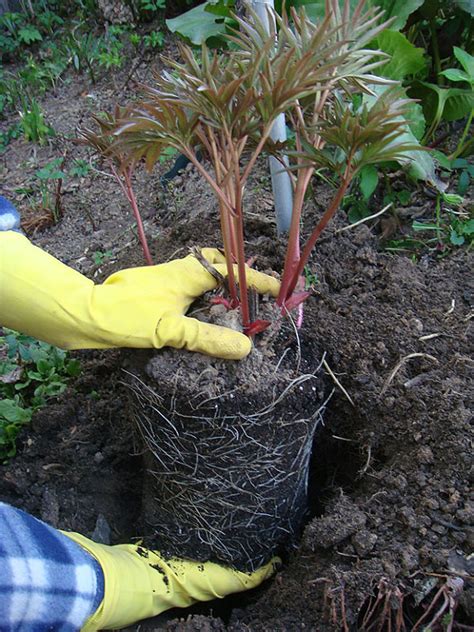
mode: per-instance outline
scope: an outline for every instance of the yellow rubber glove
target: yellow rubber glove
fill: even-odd
[[[184,315],[193,301],[202,294],[216,287],[216,280],[193,255],[164,264],[123,270],[113,274],[102,284],[98,285],[33,245],[23,235],[9,231],[0,233],[0,324],[66,349],[123,347],[144,348],[159,348],[166,346],[186,349],[228,359],[240,359],[249,353],[252,342],[244,335],[226,328],[200,322]],[[247,273],[249,285],[262,293],[278,294],[279,283],[276,279],[248,268]],[[203,249],[203,256],[225,277],[226,269],[223,256],[218,250]]]
[[[84,548],[98,561],[103,570],[105,587],[103,600],[98,609],[85,624],[82,632],[92,632],[103,629],[118,629],[147,618],[155,616],[172,607],[186,607],[199,601],[206,601],[254,588],[274,573],[277,564],[280,560],[276,558],[256,572],[249,574],[230,569],[211,562],[200,563],[181,559],[163,560],[158,552],[150,551],[136,545],[123,545],[109,546],[96,543],[77,533],[62,532]]]

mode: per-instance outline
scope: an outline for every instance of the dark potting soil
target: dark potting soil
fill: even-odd
[[[325,378],[335,387],[312,453],[309,496],[311,512],[298,548],[289,553],[276,577],[258,590],[203,607],[193,616],[178,611],[129,629],[140,630],[314,631],[388,629],[388,616],[402,612],[409,631],[440,590],[458,577],[464,583],[455,619],[466,626],[474,624],[471,553],[473,549],[472,440],[470,409],[472,398],[472,289],[469,285],[470,256],[463,247],[439,259],[433,252],[412,260],[409,255],[384,252],[383,236],[392,226],[434,216],[434,203],[421,190],[413,195],[410,207],[399,208],[381,224],[377,222],[338,234],[334,231],[348,225],[342,211],[323,237],[310,262],[310,272],[317,276],[313,297],[306,303],[302,335],[302,354],[310,370],[326,352]],[[63,396],[40,411],[22,433],[18,456],[0,467],[0,498],[64,528],[107,539],[104,518],[111,530],[111,542],[123,542],[140,536],[144,478],[142,461],[127,410],[121,354],[110,351],[77,353],[84,371]],[[97,280],[121,267],[143,263],[126,204],[110,179],[94,171],[89,178],[65,183],[64,217],[58,225],[30,235],[34,242]],[[189,246],[219,245],[216,201],[194,172],[188,169],[165,196],[158,182],[160,173],[150,179],[139,171],[137,190],[156,262],[186,254]],[[68,136],[89,110],[110,108],[128,72],[125,68],[116,85],[64,85],[59,94],[47,96],[40,103],[59,132],[51,145],[39,148],[15,140],[0,160],[2,194],[11,197],[39,167],[66,150],[65,169],[85,150],[73,146]],[[268,175],[263,166],[247,187],[247,255],[257,255],[257,268],[280,270],[282,246],[276,241]],[[304,235],[324,207],[327,192],[316,189],[316,201],[307,203]],[[94,262],[94,252],[112,252],[103,265]],[[27,199],[12,198],[26,213]],[[443,604],[441,595],[433,613]]]

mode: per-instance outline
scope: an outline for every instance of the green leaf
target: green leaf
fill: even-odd
[[[318,21],[325,16],[326,12],[325,5],[325,0],[317,0],[316,2],[313,0],[292,0],[291,2],[287,2],[286,7],[292,6],[298,9],[304,5],[308,17],[313,21]],[[359,0],[350,0],[351,15],[357,5]],[[283,4],[280,0],[275,3],[275,8],[281,15],[282,5]]]
[[[474,3],[470,0],[454,0],[454,3],[472,16],[474,16]]]
[[[410,127],[408,127],[400,135],[397,139],[397,142],[401,142],[408,143],[414,146],[419,146],[421,150],[415,150],[411,151],[410,155],[406,155],[397,159],[397,162],[407,167],[409,175],[418,180],[422,180],[427,182],[441,192],[445,190],[447,185],[445,184],[437,177],[435,165],[433,158],[428,151],[424,151],[421,146]],[[371,95],[364,95],[362,100],[370,106],[374,104],[378,97]],[[387,87],[383,86],[371,86],[374,92],[379,96],[383,94]]]
[[[365,200],[368,200],[376,188],[379,180],[377,168],[372,165],[367,165],[361,169],[360,174],[360,188],[363,196]]]
[[[27,26],[20,28],[18,32],[18,39],[26,44],[30,44],[35,41],[42,41],[43,38],[40,32],[34,27],[28,24]]]
[[[397,196],[398,200],[402,206],[404,206],[408,205],[411,200],[411,195],[412,195],[411,191],[404,189],[397,193]]]
[[[376,48],[390,55],[391,57],[390,61],[379,68],[377,74],[387,78],[401,81],[410,75],[415,75],[426,67],[427,63],[424,57],[424,49],[415,47],[403,34],[394,30],[388,29],[379,34],[374,42]]]
[[[426,125],[426,120],[424,115],[422,106],[418,103],[413,102],[410,107],[406,114],[406,118],[410,129],[417,140],[421,140],[424,136]]]
[[[438,164],[443,168],[447,170],[450,170],[455,167],[454,163],[452,164],[449,158],[442,152],[433,148],[430,152]]]
[[[428,223],[420,222],[415,220],[412,224],[412,229],[415,231],[435,231],[439,230],[439,227],[434,223]]]
[[[64,159],[60,158],[52,161],[39,170],[35,173],[36,177],[42,180],[59,179],[63,179],[67,177],[67,174],[58,168],[62,163]]]
[[[67,372],[70,376],[76,377],[80,374],[81,370],[80,362],[77,360],[71,360],[66,363],[65,367]]]
[[[469,235],[474,234],[474,219],[471,219],[464,223],[463,233]]]
[[[368,0],[368,6],[378,6],[386,11],[384,19],[394,18],[394,22],[390,25],[390,29],[395,30],[399,30],[404,27],[410,15],[423,5],[424,0]]]
[[[459,178],[458,185],[458,190],[459,194],[464,195],[467,191],[469,187],[470,179],[468,172],[464,170],[461,174]]]
[[[0,401],[0,420],[2,417],[11,423],[26,423],[30,421],[32,416],[32,410],[22,408],[15,400],[9,399],[5,399]]]
[[[460,195],[452,193],[443,193],[442,196],[443,201],[453,206],[460,206],[464,201],[463,197]]]
[[[450,235],[450,242],[454,245],[459,246],[464,244],[465,240],[464,236],[459,234],[454,230],[451,230]]]
[[[454,46],[453,50],[456,57],[466,72],[470,77],[472,82],[474,79],[474,57],[462,49],[458,47]]]
[[[455,82],[465,82],[470,83],[472,80],[469,75],[465,72],[458,69],[453,68],[442,71],[439,74],[445,77],[449,80]]]
[[[213,15],[206,10],[207,3],[204,3],[175,18],[166,20],[166,23],[171,32],[176,33],[190,40],[193,44],[200,45],[206,42],[209,38],[222,36],[226,31],[225,21],[223,19]]]
[[[414,96],[421,99],[425,116],[428,121],[432,121],[435,117],[441,119],[448,121],[452,121],[461,119],[468,115],[474,106],[474,91],[468,89],[454,88],[443,88],[427,82],[416,82],[414,90]]]

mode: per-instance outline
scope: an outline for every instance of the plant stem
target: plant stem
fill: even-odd
[[[307,242],[302,252],[301,256],[289,282],[286,294],[281,304],[283,304],[291,295],[295,289],[298,282],[299,277],[303,272],[312,250],[317,240],[324,229],[337,210],[352,179],[353,175],[347,175],[344,180],[332,202],[317,225]]]
[[[232,224],[231,217],[222,203],[219,206],[220,212],[221,228],[228,275],[228,281],[232,307],[237,307],[239,303],[233,265],[235,257],[235,252],[233,248],[233,242],[231,234],[232,228]]]
[[[129,166],[124,172],[125,185],[114,165],[112,165],[112,172],[119,183],[131,206],[133,214],[137,223],[138,234],[147,265],[154,265],[149,249],[147,240],[137,202],[133,189],[131,181],[131,169]]]
[[[187,148],[183,147],[182,149],[183,153],[193,164],[199,172],[209,184],[215,193],[218,198],[230,212],[233,212],[234,210],[226,198],[224,194],[215,181],[208,173],[197,158],[195,154]]]
[[[244,333],[246,333],[250,324],[250,316],[246,276],[244,242],[244,230],[242,200],[242,186],[239,163],[239,157],[237,152],[233,152],[235,197],[235,212],[236,216],[235,221],[236,227],[237,255],[237,261],[239,281],[239,292]]]
[[[298,262],[300,255],[299,243],[300,237],[300,221],[305,195],[315,168],[310,167],[305,169],[303,174],[300,174],[297,180],[295,193],[289,237],[280,292],[276,303],[281,306],[286,298],[289,284],[292,277],[292,273]]]
[[[438,244],[442,244],[441,227],[441,196],[438,192],[436,199],[436,205],[435,209],[436,213],[436,233]]]
[[[471,138],[465,146],[464,143],[466,137],[470,129],[474,114],[474,108],[472,108],[462,135],[455,150],[449,157],[450,160],[454,160],[460,156],[463,152],[467,146],[467,145],[473,143]]]
[[[436,28],[436,20],[433,16],[429,20],[429,24],[431,33],[433,54],[434,65],[434,69],[436,76],[436,82],[438,85],[438,77],[441,70],[441,64],[439,46]]]

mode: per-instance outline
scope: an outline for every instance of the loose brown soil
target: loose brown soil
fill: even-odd
[[[308,519],[298,547],[287,552],[278,576],[256,591],[193,610],[193,616],[174,611],[130,630],[218,631],[309,630],[317,631],[378,629],[384,630],[383,605],[396,611],[404,598],[405,625],[408,631],[448,578],[461,577],[465,583],[456,619],[464,625],[472,625],[472,565],[474,504],[470,484],[472,437],[470,426],[472,343],[468,336],[472,320],[472,289],[468,287],[469,253],[462,248],[441,259],[428,253],[415,261],[406,255],[384,252],[377,223],[340,233],[334,232],[348,223],[342,211],[312,257],[310,268],[318,276],[313,295],[306,304],[300,345],[307,367],[315,369],[324,353],[326,379],[335,388],[313,448]],[[135,444],[125,400],[121,352],[113,351],[76,353],[83,366],[82,374],[63,397],[43,409],[23,432],[18,456],[0,469],[0,498],[24,509],[59,527],[106,539],[109,525],[111,542],[122,542],[141,535],[143,464]],[[63,219],[58,224],[30,235],[32,241],[98,281],[116,269],[142,263],[127,205],[109,178],[93,171],[91,177],[66,185]],[[187,171],[164,197],[157,176],[138,175],[137,190],[156,262],[187,254],[189,246],[219,245],[215,200],[191,169]],[[37,168],[64,151],[68,160],[80,154],[67,137],[90,110],[101,109],[113,101],[115,88],[104,82],[93,88],[72,81],[42,103],[61,135],[44,149],[16,140],[0,160],[4,193],[28,215],[27,201],[13,193]],[[257,268],[280,270],[282,245],[276,240],[267,172],[261,164],[247,192],[247,253],[257,256]],[[320,213],[327,193],[316,188],[316,202],[308,202],[304,233]],[[430,216],[434,210],[421,191],[413,197],[416,213]],[[101,267],[93,261],[92,252],[112,250],[112,257]],[[369,596],[382,597],[370,615]],[[113,79],[119,90],[127,73]],[[87,90],[95,99],[80,97]]]

